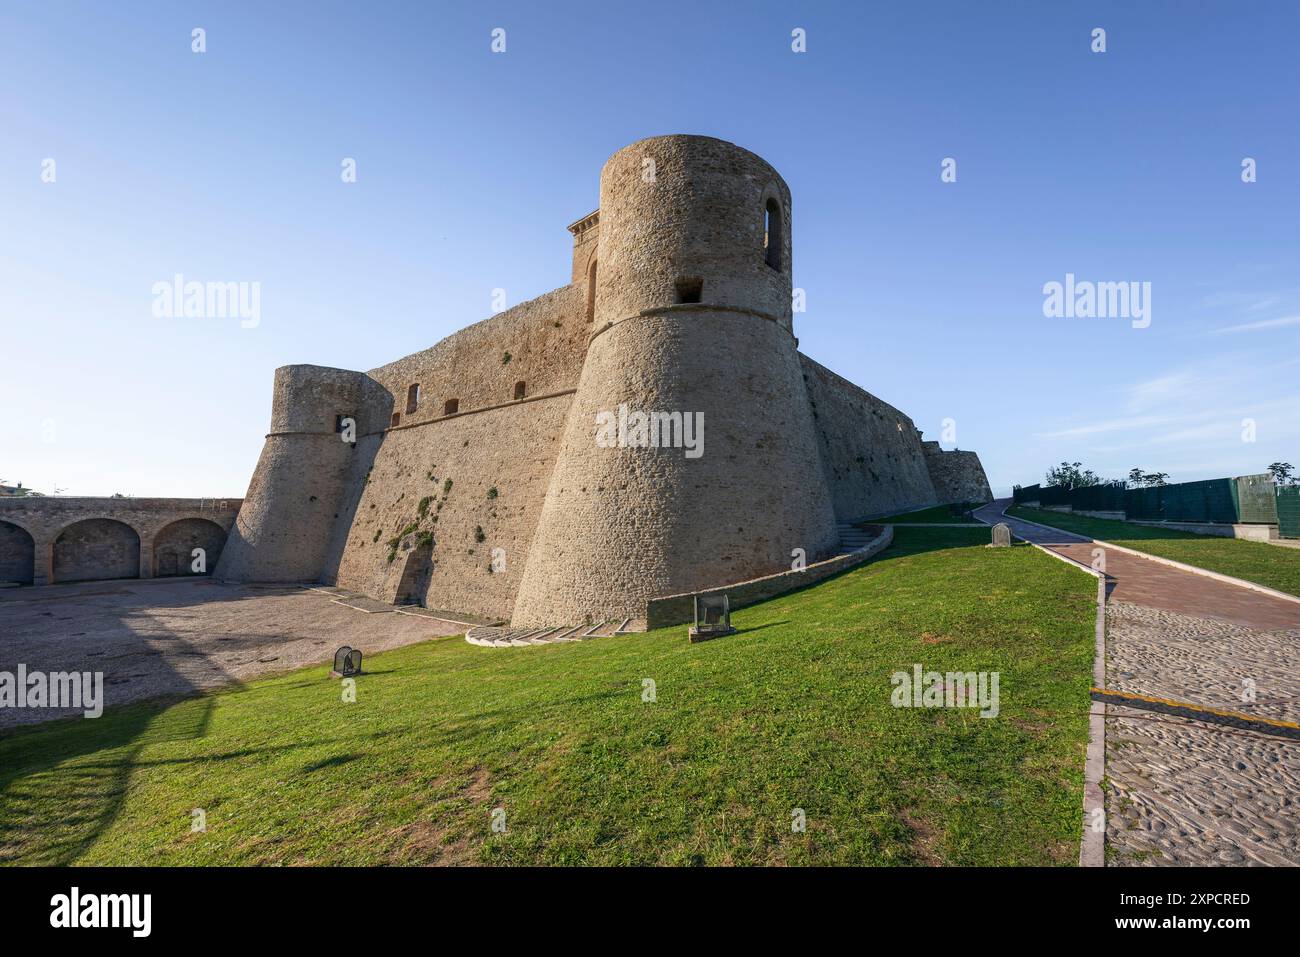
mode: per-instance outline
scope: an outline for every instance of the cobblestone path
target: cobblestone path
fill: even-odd
[[[1109,865],[1300,865],[1300,741],[1109,704],[1106,740],[1106,845]],[[1111,549],[1104,554],[1107,579],[1107,688],[1271,719],[1300,723],[1300,605]],[[1002,499],[977,513],[987,521],[1007,521],[1015,535],[1092,566],[1096,544],[1082,536],[1053,532],[1000,514],[1008,502]]]

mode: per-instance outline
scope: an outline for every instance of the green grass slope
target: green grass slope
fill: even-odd
[[[684,627],[575,644],[494,650],[444,638],[367,658],[354,703],[345,703],[324,665],[197,698],[113,708],[98,720],[66,720],[0,735],[0,862],[14,864],[868,864],[1071,865],[1077,857],[1092,659],[1094,580],[1028,547],[986,549],[987,529],[899,530],[894,547],[868,564],[824,583],[735,613],[738,634],[703,644],[688,645]],[[918,663],[935,670],[999,671],[1000,717],[985,720],[971,710],[891,708],[890,674]],[[193,809],[205,812],[207,832],[191,832]],[[806,832],[791,828],[796,808],[806,814]],[[491,829],[496,808],[504,810],[504,833]],[[654,681],[655,702],[644,701],[646,678]]]

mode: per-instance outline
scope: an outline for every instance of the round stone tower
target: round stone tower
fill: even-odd
[[[648,599],[724,585],[791,569],[795,548],[811,562],[832,552],[839,540],[791,326],[790,191],[775,170],[759,157],[730,143],[707,137],[675,135],[642,140],[613,154],[602,170],[591,339],[511,620],[514,625],[546,625],[644,617]]]
[[[275,373],[271,427],[248,490],[214,574],[217,579],[239,581],[314,581],[320,576],[334,522],[344,494],[356,446],[345,441],[338,417],[353,417],[360,435],[363,373],[310,365],[281,366]]]

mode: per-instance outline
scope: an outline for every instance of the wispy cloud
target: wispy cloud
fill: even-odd
[[[1300,325],[1300,314],[1234,325],[1210,331],[1207,335],[1222,335],[1261,331],[1296,325]]]
[[[1167,416],[1132,416],[1087,424],[1057,431],[1034,433],[1035,438],[1057,438],[1099,434],[1167,424],[1174,420]]]

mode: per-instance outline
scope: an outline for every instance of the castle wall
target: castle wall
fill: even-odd
[[[565,422],[571,395],[564,394],[483,412],[466,414],[362,440],[377,445],[370,474],[359,478],[347,508],[353,515],[336,569],[326,571],[324,579],[385,601],[414,598],[425,607],[495,619],[509,619]],[[410,556],[421,565],[411,570],[418,589],[414,595],[403,595],[399,587]],[[493,549],[501,549],[496,569],[492,567]]]
[[[928,467],[940,503],[984,503],[992,500],[991,490],[978,455],[972,451],[942,450],[938,442],[924,442],[924,451]]]
[[[361,440],[320,578],[387,601],[414,599],[430,608],[490,618],[509,618],[591,329],[584,316],[585,284],[577,283],[548,293],[453,334],[433,347],[367,373]],[[414,412],[407,411],[411,384],[420,384],[420,397]],[[457,413],[446,414],[447,400],[457,400]],[[524,383],[524,397],[516,400],[516,384]]]
[[[940,501],[932,481],[918,432],[912,420],[902,412],[801,354],[802,371],[813,413],[822,466],[829,484],[837,518],[845,520],[884,516],[894,512],[933,505]]]

